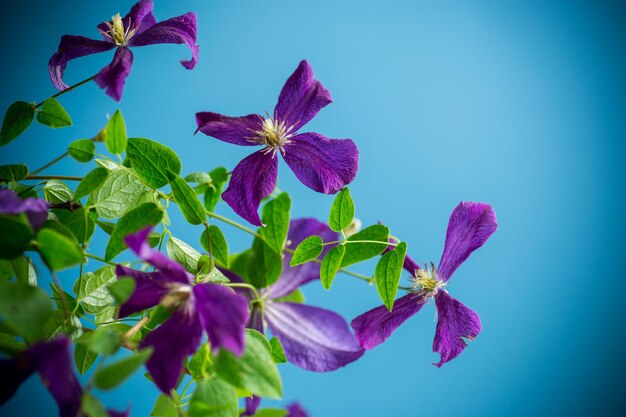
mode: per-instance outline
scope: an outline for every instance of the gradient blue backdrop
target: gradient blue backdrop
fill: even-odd
[[[609,2],[495,2],[336,1],[156,1],[156,17],[162,19],[192,10],[198,13],[200,60],[195,71],[185,71],[177,61],[190,56],[186,47],[167,45],[135,49],[135,61],[121,104],[115,103],[92,83],[60,99],[74,119],[75,127],[53,131],[33,125],[22,138],[0,150],[0,163],[27,161],[34,168],[57,156],[75,139],[93,136],[115,109],[123,109],[130,135],[157,139],[179,152],[186,173],[222,165],[233,167],[249,150],[194,135],[194,112],[208,110],[234,115],[272,110],[283,82],[301,59],[306,58],[336,100],[307,127],[333,138],[353,137],[360,149],[360,172],[351,189],[364,224],[383,220],[395,234],[408,241],[410,254],[419,261],[439,261],[449,213],[460,200],[490,202],[496,209],[500,226],[496,234],[458,270],[448,290],[482,316],[483,332],[459,358],[439,369],[431,365],[434,309],[429,306],[399,329],[390,340],[350,366],[330,374],[308,373],[290,365],[282,367],[286,401],[299,399],[314,417],[345,416],[537,416],[616,415],[624,405],[625,253],[624,247],[626,47],[625,8]],[[2,50],[0,109],[18,99],[38,101],[54,93],[47,74],[47,62],[63,33],[97,36],[95,25],[118,11],[126,13],[133,1],[112,2],[56,1],[3,2],[0,6]],[[310,303],[334,309],[349,319],[380,303],[374,288],[343,275],[328,294],[316,283],[305,289]],[[49,416],[53,402],[36,377],[32,378],[0,413],[7,416]],[[121,408],[132,403],[132,416],[147,416],[158,392],[139,374],[116,392],[103,395],[107,403]],[[279,186],[293,194],[293,216],[325,216],[332,200],[303,187],[283,164]],[[93,74],[110,60],[111,52],[70,63],[65,79],[71,84]],[[200,230],[184,224],[174,215],[173,234],[195,244]],[[67,160],[47,172],[81,174],[91,168]],[[232,248],[242,249],[250,237],[224,226]],[[233,216],[225,205],[219,212]],[[372,265],[357,270],[368,274]]]

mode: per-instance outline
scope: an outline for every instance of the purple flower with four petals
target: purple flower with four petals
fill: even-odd
[[[27,217],[32,228],[35,231],[39,230],[44,224],[47,219],[49,204],[44,200],[37,198],[32,198],[20,199],[14,191],[6,189],[0,189],[0,214],[5,215],[16,215],[24,213]]]
[[[242,355],[244,348],[244,327],[249,318],[248,302],[246,298],[219,284],[207,283],[193,285],[194,277],[186,271],[183,267],[160,252],[152,250],[146,240],[151,228],[147,228],[135,234],[128,235],[125,240],[128,247],[139,257],[156,268],[156,272],[144,272],[118,265],[115,270],[118,277],[132,277],[137,285],[131,297],[120,308],[120,318],[160,304],[174,310],[171,316],[158,328],[150,332],[142,342],[141,347],[151,346],[154,350],[146,365],[158,387],[167,394],[176,386],[184,358],[196,352],[201,343],[203,330],[207,333],[209,340],[214,351],[223,348],[229,350],[238,355]]]
[[[177,44],[185,44],[191,49],[192,59],[180,61],[186,69],[193,69],[196,65],[198,54],[198,47],[196,43],[197,24],[195,13],[191,12],[157,23],[152,11],[153,5],[152,0],[140,0],[123,19],[119,14],[112,17],[111,21],[104,22],[97,26],[104,40],[96,40],[81,36],[67,35],[62,36],[57,52],[53,54],[49,61],[49,73],[54,86],[60,90],[64,90],[68,87],[63,80],[63,74],[69,61],[81,57],[116,49],[113,61],[99,72],[95,77],[95,81],[101,88],[106,89],[106,93],[117,101],[121,99],[124,83],[130,73],[133,60],[133,55],[129,47],[136,47],[162,43]]]
[[[473,340],[481,330],[481,322],[477,314],[454,298],[444,289],[453,273],[469,256],[472,252],[482,246],[495,231],[497,227],[496,215],[491,206],[483,203],[462,202],[454,210],[449,221],[444,250],[438,269],[432,264],[423,269],[407,256],[403,267],[413,274],[412,279],[415,290],[395,301],[392,312],[384,305],[371,310],[354,319],[351,324],[360,343],[364,348],[369,350],[382,343],[406,320],[418,312],[429,298],[434,297],[438,318],[433,346],[433,351],[440,354],[440,361],[434,365],[439,367],[458,356],[467,345],[464,339]]]
[[[262,225],[257,211],[261,200],[274,190],[278,169],[278,153],[282,154],[286,163],[302,183],[315,191],[328,194],[335,194],[355,178],[358,168],[358,151],[352,139],[330,139],[316,133],[298,133],[299,129],[311,120],[320,110],[331,102],[330,94],[314,76],[308,61],[302,61],[283,87],[272,115],[263,116],[255,114],[239,117],[231,117],[209,112],[196,113],[198,131],[222,141],[242,146],[262,146],[263,148],[243,159],[234,169],[228,189],[222,194],[222,198],[237,214],[256,226]]]

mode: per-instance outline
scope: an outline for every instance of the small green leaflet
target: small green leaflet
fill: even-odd
[[[193,378],[198,380],[206,377],[213,373],[213,362],[210,348],[210,344],[207,342],[202,345],[194,354],[189,361],[187,368],[189,372]]]
[[[258,288],[262,288],[272,284],[278,279],[282,271],[282,256],[269,247],[262,239],[255,237],[252,246],[249,257],[246,263],[246,272],[244,276],[251,284]]]
[[[32,287],[26,284],[8,282],[0,285],[0,315],[3,319],[3,324],[16,333],[24,337],[27,342],[33,342],[41,339],[44,334],[44,327],[49,318],[52,313],[52,304],[46,293],[42,290],[38,288]]]
[[[50,268],[54,271],[59,271],[78,264],[82,262],[83,258],[83,254],[82,249],[78,246],[77,242],[54,230],[47,228],[42,228],[37,235],[37,248]]]
[[[7,110],[5,114],[0,132],[0,146],[3,146],[11,142],[23,133],[31,124],[34,118],[35,111],[33,103],[29,103],[21,101],[16,101]]]
[[[10,165],[0,165],[0,180],[7,182],[16,182],[21,180],[27,177],[29,172],[27,165],[23,164],[14,164]]]
[[[82,163],[89,162],[94,157],[96,148],[94,142],[89,139],[80,139],[71,143],[68,148],[68,153],[71,157],[77,161]]]
[[[143,138],[129,138],[127,148],[127,156],[131,163],[133,168],[139,177],[150,187],[156,189],[167,185],[169,181],[168,172],[172,172],[177,175],[181,172],[181,163],[176,153],[170,148],[155,141]]]
[[[78,415],[86,417],[109,417],[109,414],[102,403],[96,397],[89,393],[85,392],[82,398],[81,407],[80,411]]]
[[[204,249],[209,253],[224,267],[228,268],[229,264],[228,246],[222,231],[217,226],[211,225],[201,234],[201,243]]]
[[[77,318],[85,314],[84,309],[78,303],[76,299],[72,295],[65,291],[61,293],[54,283],[49,284],[51,289],[53,297],[52,298],[57,307],[58,310],[64,310],[64,301],[69,311],[76,312]],[[63,294],[63,296],[60,295]]]
[[[308,237],[301,242],[296,249],[294,253],[290,262],[290,266],[296,266],[308,262],[317,258],[323,251],[323,241],[321,237],[316,235]]]
[[[115,282],[109,284],[108,289],[118,305],[123,303],[128,300],[134,291],[136,286],[135,280],[131,278],[120,278]]]
[[[389,233],[388,227],[379,224],[375,224],[364,229],[348,238],[348,241],[373,241],[382,243],[346,243],[346,251],[341,266],[342,268],[374,257],[383,252],[388,245]]]
[[[265,226],[259,229],[260,234],[271,248],[278,254],[282,254],[283,248],[285,244],[290,222],[290,215],[291,201],[288,193],[281,193],[275,198],[266,203],[262,210],[262,221]]]
[[[96,387],[105,390],[111,389],[120,384],[136,371],[144,362],[148,360],[152,353],[152,348],[147,348],[139,351],[135,354],[110,364],[99,370],[94,375],[93,382]]]
[[[391,313],[393,306],[399,283],[407,250],[407,246],[406,242],[401,242],[392,250],[382,255],[377,264],[375,270],[375,281],[378,292],[382,300]]]
[[[66,127],[72,125],[72,121],[68,113],[58,101],[54,98],[49,98],[43,102],[41,108],[37,113],[37,121],[41,124],[49,127],[56,128]]]
[[[329,290],[336,275],[340,268],[346,250],[344,245],[338,245],[329,250],[322,261],[320,269],[320,279],[323,286],[326,290]]]
[[[93,234],[95,227],[95,222],[90,216],[87,210],[83,207],[80,207],[72,211],[68,209],[52,209],[51,211],[56,217],[59,222],[68,229],[69,229],[78,242],[81,243],[88,242]]]
[[[282,417],[287,416],[288,412],[287,410],[270,408],[265,408],[267,409],[261,409],[256,412],[252,417]]]
[[[34,267],[30,258],[25,256],[20,256],[13,259],[12,258],[11,263],[17,282],[27,284],[36,288],[37,284],[37,279]]]
[[[114,267],[107,265],[94,272],[90,272],[86,273],[77,281],[74,289],[79,301],[87,313],[94,314],[98,314],[113,303],[114,299],[107,287],[117,281]]]
[[[73,196],[73,192],[66,184],[61,181],[52,179],[54,180],[48,180],[46,184],[43,189],[44,193],[44,197],[48,202],[55,203],[64,203],[72,200]]]
[[[120,217],[130,208],[135,206],[138,201],[145,197],[145,185],[137,177],[133,175],[125,168],[117,168],[111,172],[101,187],[94,192],[91,198],[99,216],[105,219],[114,219]]]
[[[75,191],[73,197],[73,199],[77,201],[83,197],[88,195],[97,190],[101,186],[103,185],[109,175],[109,171],[106,168],[98,167],[86,174],[84,178],[80,182]]]
[[[82,375],[92,366],[97,358],[98,354],[92,352],[84,345],[80,343],[76,343],[74,351],[74,360],[79,373]]]
[[[329,217],[329,227],[336,232],[340,232],[348,227],[351,223],[355,213],[355,207],[348,188],[346,187],[337,194],[332,205]]]
[[[74,340],[81,336],[83,332],[81,323],[77,316],[73,314],[67,314],[62,310],[54,310],[44,326],[44,337],[49,340],[60,334],[63,334],[67,336],[72,340]]]
[[[230,385],[218,376],[198,381],[196,390],[191,400],[188,413],[190,417],[239,417],[238,397],[236,390]]]
[[[114,353],[119,349],[122,339],[122,334],[116,330],[114,326],[107,325],[105,326],[98,327],[94,330],[81,336],[77,341],[77,346],[80,345],[86,346],[90,352],[97,354],[110,355]]]
[[[188,183],[186,182],[175,173],[171,172],[170,179],[170,184],[174,198],[187,222],[193,225],[198,225],[204,223],[206,220],[206,215],[204,207],[199,200],[197,195]]]
[[[112,117],[109,120],[105,129],[105,143],[108,151],[113,154],[120,154],[125,151],[127,144],[127,137],[125,121],[120,111],[116,110]]]
[[[222,191],[224,185],[228,178],[228,172],[224,167],[219,167],[209,172],[209,175],[212,181],[211,183],[207,184],[207,188],[205,192],[204,199],[204,204],[206,209],[212,212],[219,201]]]
[[[0,240],[0,259],[12,260],[22,254],[29,245],[33,233],[29,223],[25,215],[23,214],[18,216],[14,216],[0,215],[0,236],[3,236]]]
[[[145,203],[130,211],[120,218],[113,231],[109,240],[105,253],[105,260],[110,261],[127,247],[123,240],[129,234],[134,233],[148,226],[153,226],[159,223],[163,217],[163,212],[155,203]]]
[[[164,394],[160,394],[157,399],[153,408],[150,415],[152,417],[179,417],[179,409],[177,403],[178,399],[178,395],[173,391],[174,396],[173,399],[168,396]]]
[[[166,250],[169,257],[184,266],[187,271],[193,274],[197,273],[197,262],[201,255],[198,251],[183,241],[172,236],[171,236],[166,245]]]
[[[271,347],[272,355],[273,359],[276,364],[286,363],[287,361],[283,348],[280,342],[276,337],[272,337],[269,342]]]
[[[26,345],[21,341],[17,341],[15,336],[4,332],[0,332],[0,352],[8,356],[13,357],[18,353],[26,349]]]

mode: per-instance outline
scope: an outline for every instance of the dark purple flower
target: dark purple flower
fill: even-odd
[[[496,215],[491,206],[483,203],[462,202],[454,210],[450,218],[443,255],[438,268],[432,264],[423,269],[407,256],[403,266],[412,274],[412,280],[415,290],[395,301],[392,313],[383,305],[367,312],[354,319],[351,324],[360,343],[366,349],[371,349],[382,343],[406,320],[418,312],[430,297],[434,297],[438,316],[438,320],[432,350],[440,354],[440,361],[434,365],[439,367],[458,356],[467,345],[464,339],[473,340],[481,330],[481,323],[477,314],[449,295],[445,287],[453,273],[469,256],[472,252],[482,246],[495,231],[497,227]]]
[[[237,214],[258,227],[262,224],[257,212],[261,200],[273,191],[277,177],[278,165],[277,153],[281,153],[285,161],[300,181],[315,191],[328,194],[335,194],[355,178],[358,168],[358,150],[351,139],[330,139],[316,133],[298,133],[299,129],[307,123],[324,107],[332,101],[329,92],[315,79],[311,68],[307,61],[302,61],[283,87],[272,116],[252,114],[241,117],[231,117],[209,112],[196,113],[197,129],[207,135],[226,142],[242,146],[260,146],[264,147],[244,159],[234,168],[228,189],[222,194],[222,198]]]
[[[196,43],[197,26],[195,13],[190,12],[158,23],[152,13],[153,4],[151,0],[141,0],[135,4],[127,15],[123,18],[118,14],[112,17],[111,21],[102,22],[97,28],[104,40],[96,40],[81,36],[66,35],[62,36],[57,52],[49,60],[49,74],[55,87],[63,91],[68,87],[63,80],[63,74],[68,62],[76,58],[116,49],[113,61],[99,72],[95,78],[96,83],[102,88],[106,89],[106,93],[119,102],[121,98],[125,81],[130,72],[133,60],[133,55],[129,47],[141,46],[166,43],[177,44],[186,44],[192,52],[192,59],[180,61],[186,69],[193,69],[197,62],[198,50]]]
[[[156,384],[167,395],[176,385],[184,358],[197,350],[201,342],[203,331],[207,333],[212,348],[216,351],[222,348],[229,350],[238,355],[242,355],[244,348],[244,330],[249,314],[247,299],[222,285],[209,283],[192,285],[194,278],[180,265],[159,252],[152,250],[146,240],[151,228],[147,228],[135,234],[128,235],[125,240],[128,247],[142,259],[156,268],[156,272],[144,272],[118,265],[115,270],[118,277],[127,276],[135,279],[136,287],[131,297],[120,307],[120,318],[160,304],[174,310],[171,316],[158,328],[149,333],[142,343],[142,347],[151,346],[154,350],[146,365],[153,377]]]
[[[255,415],[260,405],[261,399],[262,398],[255,396],[251,398],[246,398],[246,406],[244,410],[240,415],[242,417],[251,416]],[[308,413],[297,403],[293,403],[286,407],[288,412],[284,417],[308,417]]]
[[[37,198],[32,198],[20,199],[15,192],[7,189],[0,189],[0,214],[9,215],[15,215],[23,213],[26,215],[34,231],[38,230],[42,227],[46,220],[48,215],[48,210],[49,204],[44,200]]]
[[[312,262],[294,267],[289,266],[291,255],[286,253],[283,262],[283,272],[280,278],[268,288],[260,291],[259,298],[254,306],[247,326],[263,332],[266,324],[274,336],[280,341],[288,361],[304,369],[319,372],[325,372],[334,370],[356,360],[363,355],[364,350],[354,337],[344,319],[336,313],[316,307],[282,300],[298,289],[301,285],[319,278],[320,265]],[[288,238],[288,247],[294,249],[305,238],[314,234],[322,237],[323,241],[335,241],[339,237],[328,226],[314,219],[298,219],[291,222]],[[229,271],[223,271],[231,281],[243,281],[240,277]],[[249,291],[245,290],[242,293],[252,297]]]
[[[287,407],[288,413],[285,417],[308,417],[308,413],[297,403],[292,403]]]

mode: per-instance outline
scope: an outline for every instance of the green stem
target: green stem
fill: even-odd
[[[30,175],[24,179],[27,180],[47,180],[54,179],[72,181],[80,181],[84,178],[82,177],[74,176],[52,175]]]
[[[85,256],[89,258],[97,260],[103,263],[109,264],[110,265],[115,266],[117,265],[116,263],[105,260],[105,259],[95,255],[87,253],[84,253]]]
[[[94,75],[67,88],[57,93],[50,97],[51,98],[56,98],[75,89],[76,88],[93,80],[97,75],[96,73],[95,75]],[[35,105],[35,108],[38,108],[42,106],[45,100]]]
[[[230,283],[226,283],[222,284],[222,285],[233,288],[245,288],[251,290],[254,294],[256,299],[260,298],[259,297],[257,291],[257,289],[253,286],[249,284],[245,283],[236,283],[228,282]]]
[[[63,154],[56,158],[39,168],[29,174],[34,175],[46,169],[65,158],[65,157],[69,155],[67,151],[63,153]]]

